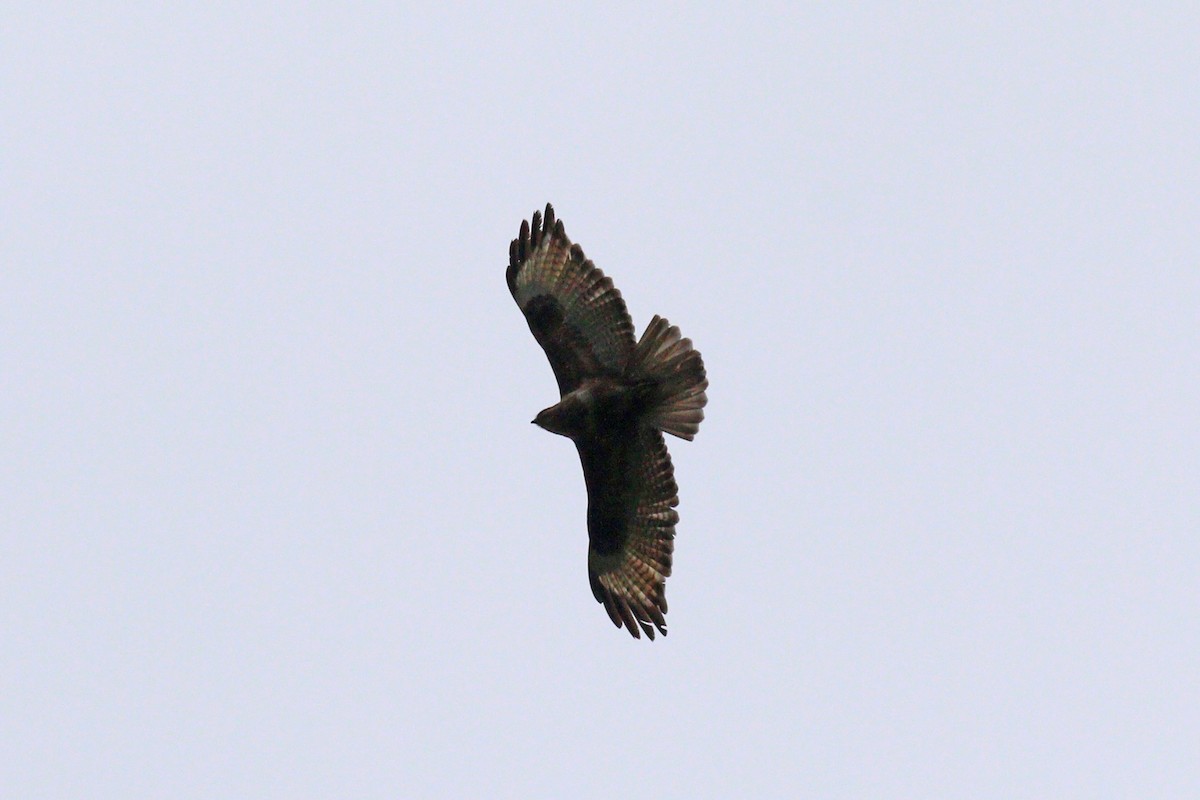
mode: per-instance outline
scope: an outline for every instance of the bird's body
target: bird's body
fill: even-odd
[[[547,354],[559,384],[560,402],[540,412],[532,422],[549,431],[572,439],[578,450],[588,491],[589,577],[595,598],[604,605],[614,623],[640,639],[640,628],[653,640],[656,629],[665,635],[665,578],[670,575],[678,495],[662,432],[692,440],[704,415],[707,381],[702,359],[677,329],[656,315],[636,343],[632,323],[619,292],[570,240],[548,204],[544,216],[534,213],[532,224],[522,223],[520,236],[511,243],[507,282],[534,335]]]

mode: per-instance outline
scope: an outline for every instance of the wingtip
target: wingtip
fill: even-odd
[[[522,220],[518,237],[511,242],[509,256],[509,267],[514,269],[520,266],[549,237],[565,237],[565,230],[561,221],[557,219],[552,204],[547,203],[544,212],[534,211],[531,220]]]

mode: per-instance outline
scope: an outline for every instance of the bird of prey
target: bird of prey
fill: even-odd
[[[678,492],[663,432],[692,441],[703,417],[708,382],[701,355],[675,326],[656,315],[636,342],[632,322],[619,290],[569,239],[549,203],[543,215],[535,212],[512,242],[506,282],[532,333],[546,353],[558,383],[561,401],[537,414],[533,422],[548,431],[571,438],[578,450],[588,494],[588,571],[592,592],[617,627],[625,626],[633,637],[666,635],[665,579],[671,572]]]

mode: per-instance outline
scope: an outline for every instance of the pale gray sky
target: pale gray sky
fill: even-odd
[[[1200,795],[1200,18],[1165,4],[861,4],[610,7],[462,5],[418,12],[369,4],[17,4],[2,13],[0,158],[0,796],[16,798],[434,798],[453,797],[1176,798]],[[528,424],[557,395],[551,371],[504,286],[507,248],[521,221],[547,202],[625,296],[638,330],[660,312],[696,341],[711,375],[709,414],[695,443],[671,442],[682,498],[667,639],[637,642],[611,625],[586,584],[585,488],[572,446]]]

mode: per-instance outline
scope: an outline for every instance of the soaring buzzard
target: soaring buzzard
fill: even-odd
[[[561,401],[539,413],[533,422],[548,431],[571,438],[578,450],[588,491],[589,577],[593,593],[618,628],[624,625],[636,639],[642,630],[653,640],[656,629],[666,636],[664,583],[671,569],[678,499],[672,466],[662,432],[692,441],[702,419],[708,382],[701,356],[675,326],[656,315],[635,344],[632,322],[618,289],[567,237],[550,204],[544,215],[535,212],[531,222],[522,222],[518,239],[511,241],[507,283],[533,334],[547,355],[559,385]]]

